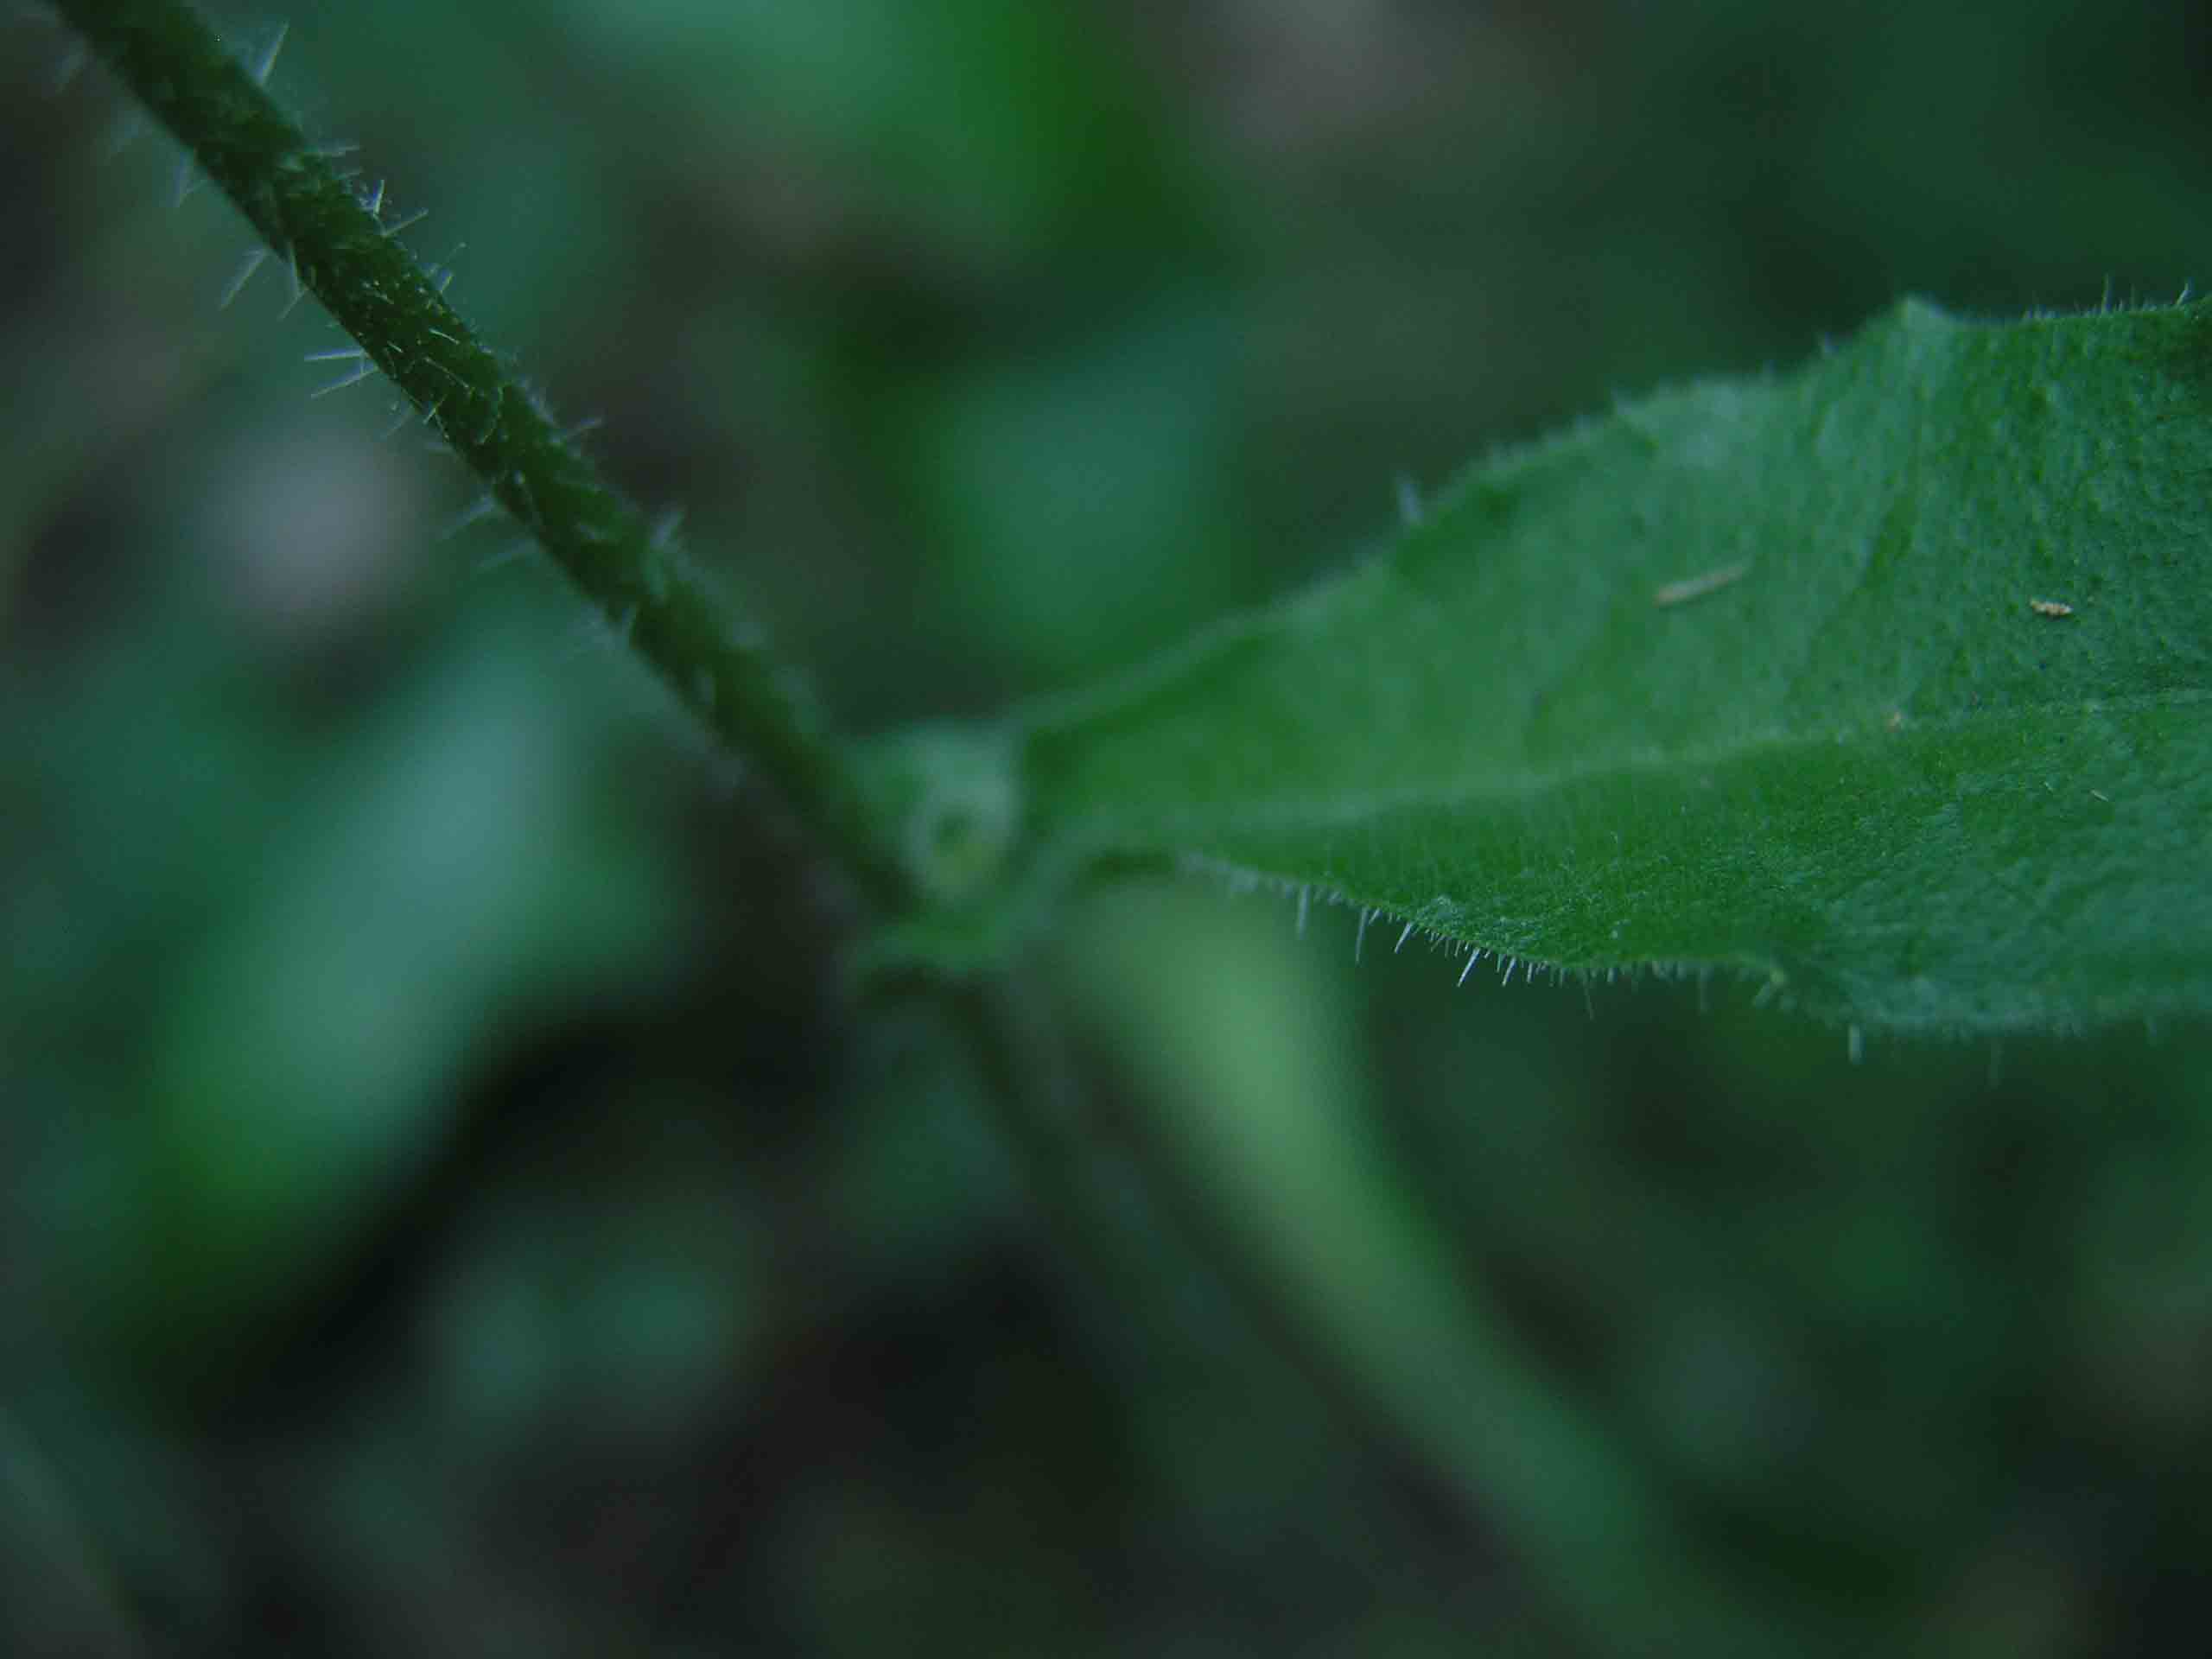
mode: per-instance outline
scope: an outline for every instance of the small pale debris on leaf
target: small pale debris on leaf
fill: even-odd
[[[2037,598],[2029,600],[2030,608],[2037,614],[2049,618],[2056,619],[2069,616],[2073,612],[2073,607],[2070,604],[2053,600]]]
[[[1905,716],[1902,709],[1892,709],[1888,715],[1885,721],[1886,728],[1892,732],[1900,730],[1905,723]]]
[[[1738,581],[1747,574],[1750,568],[1748,561],[1718,569],[1696,576],[1667,584],[1655,591],[1651,601],[1656,607],[1667,607],[1688,602]]]
[[[2092,789],[2088,791],[2091,797],[2102,803],[2109,804],[2111,798],[2102,791],[2095,789]]]
[[[1396,503],[1402,524],[1408,528],[1419,527],[1425,520],[1425,509],[1419,486],[1410,474],[1402,472],[1395,478]]]

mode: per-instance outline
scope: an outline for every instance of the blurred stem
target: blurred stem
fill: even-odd
[[[1219,1175],[1139,1109],[1116,1120],[1116,1144],[1135,1169],[1146,1204],[1224,1286],[1267,1346],[1305,1379],[1357,1442],[1430,1500],[1443,1498],[1457,1517],[1456,1536],[1440,1538],[1433,1520],[1413,1515],[1405,1541],[1433,1591],[1447,1600],[1465,1590],[1470,1563],[1459,1551],[1484,1534],[1501,1533],[1544,1585],[1548,1619],[1606,1650],[1631,1651],[1656,1630],[1690,1634],[1688,1651],[1747,1651],[1746,1615],[1688,1556],[1663,1504],[1594,1429],[1540,1380],[1540,1370],[1467,1294],[1459,1311],[1482,1329],[1480,1343],[1456,1343],[1440,1329],[1435,1341],[1451,1351],[1462,1389],[1429,1401],[1334,1317],[1223,1197]],[[986,1102],[1056,1235],[1096,1279],[1132,1305],[1158,1270],[1132,1240],[1139,1217],[1117,1214],[1100,1183],[1101,1149],[1085,1131],[1078,1082],[1057,1014],[1027,974],[976,979],[946,992],[952,1014],[977,1063]]]
[[[889,829],[878,819],[851,760],[810,693],[766,647],[753,619],[740,613],[658,540],[645,519],[557,430],[540,404],[445,302],[438,284],[383,219],[381,185],[372,200],[360,199],[192,8],[178,0],[56,0],[57,7],[108,67],[168,128],[357,344],[363,375],[373,365],[399,386],[420,412],[692,713],[781,793],[816,849],[839,862],[875,904],[895,911],[906,902],[908,884]]]

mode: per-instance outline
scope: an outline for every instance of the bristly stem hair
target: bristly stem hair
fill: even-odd
[[[372,201],[358,196],[199,15],[181,0],[56,0],[58,9],[114,74],[168,128],[297,277],[468,466],[695,715],[785,798],[812,845],[840,864],[878,906],[902,908],[909,886],[892,836],[872,812],[853,763],[810,693],[765,645],[756,627],[657,538],[651,524],[559,431],[530,392],[447,303],[435,280],[384,220],[381,188]]]

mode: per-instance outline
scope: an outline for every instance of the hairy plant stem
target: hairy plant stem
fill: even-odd
[[[813,848],[839,863],[877,907],[898,911],[910,897],[893,832],[874,814],[851,761],[808,690],[766,645],[757,627],[659,541],[645,520],[560,433],[540,403],[445,302],[439,284],[383,219],[381,187],[372,200],[357,194],[191,7],[176,0],[56,0],[101,60],[173,133],[360,348],[360,362],[387,375],[689,709],[784,797]]]

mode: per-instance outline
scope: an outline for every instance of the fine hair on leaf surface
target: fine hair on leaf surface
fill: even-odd
[[[2065,1027],[2212,1006],[2212,537],[2201,498],[2212,468],[2212,321],[2196,306],[1986,326],[1911,302],[1794,375],[1667,392],[1465,474],[1389,551],[1351,575],[1239,620],[1115,683],[1034,709],[1022,725],[1031,810],[1043,837],[1121,857],[1147,851],[1267,875],[1515,962],[1588,974],[1651,964],[1739,970],[1773,1000],[1862,1026],[1942,1031]]]

